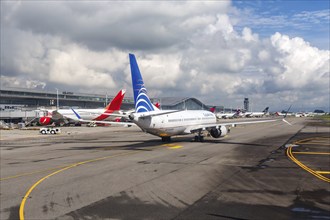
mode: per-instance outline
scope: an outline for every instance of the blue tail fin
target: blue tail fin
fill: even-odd
[[[144,88],[144,83],[134,54],[129,54],[130,63],[132,80],[133,91],[134,95],[135,107],[135,112],[145,112],[154,111],[154,108],[147,94],[147,91],[145,87]]]
[[[71,109],[79,121],[80,119],[81,121],[81,118],[79,114],[72,108]]]
[[[264,113],[268,113],[269,107],[266,107],[263,111]]]

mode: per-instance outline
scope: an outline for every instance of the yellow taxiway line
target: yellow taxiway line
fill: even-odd
[[[330,174],[330,171],[315,171],[316,173],[321,174]]]
[[[296,142],[296,144],[307,145],[317,145],[326,146],[330,146],[330,144],[320,143],[314,142],[310,143],[306,143],[302,142],[304,143]]]
[[[167,147],[171,149],[175,149],[182,148],[182,146],[174,144],[164,144],[161,146]]]
[[[330,179],[326,177],[325,177],[308,167],[295,158],[292,153],[292,146],[291,146],[287,148],[287,154],[292,161],[293,161],[302,168],[313,175],[322,180],[330,183]]]
[[[71,168],[75,167],[88,163],[99,161],[115,157],[122,156],[139,153],[138,151],[132,151],[134,152],[129,152],[121,153],[109,156],[92,159],[75,163],[67,166],[48,175],[44,177],[39,180],[33,185],[29,189],[26,193],[21,202],[19,210],[19,216],[20,220],[24,220],[25,219],[24,214],[24,210],[26,202],[26,201],[29,197],[29,196],[36,187],[42,182],[48,178],[63,171],[67,170]]]
[[[322,137],[318,137],[314,138],[309,138],[297,141],[287,148],[287,154],[289,158],[293,161],[299,166],[305,170],[318,178],[322,180],[330,183],[330,179],[326,177],[321,175],[322,174],[329,174],[330,172],[324,171],[316,171],[312,169],[305,165],[293,156],[293,154],[307,154],[326,155],[330,155],[330,153],[324,152],[292,152],[292,149],[293,145],[302,144],[308,144],[308,141],[310,141],[322,139],[328,139],[330,138]]]
[[[103,160],[116,157],[129,155],[132,154],[140,153],[140,151],[131,151],[133,152],[129,152],[121,153],[109,156],[92,159],[75,163],[65,166],[58,167],[56,168],[48,169],[49,172],[49,170],[60,169],[44,177],[39,180],[33,185],[32,185],[26,193],[21,202],[19,210],[19,216],[20,220],[24,220],[25,219],[24,214],[24,210],[26,202],[33,190],[41,183],[48,178],[61,172],[77,166],[83,165],[84,164]],[[17,175],[9,177],[3,178],[1,180],[14,178],[18,177],[32,174],[47,171],[47,170],[41,170],[43,171],[38,171],[22,174]],[[166,146],[172,149],[180,148],[183,147],[178,145],[172,144],[167,144],[170,146]],[[160,146],[155,146],[157,147],[152,147],[155,148],[159,148]],[[161,146],[165,146],[166,145],[161,145]]]
[[[15,178],[26,176],[39,173],[55,170],[67,167],[71,165],[73,164],[71,164],[69,165],[65,165],[52,168],[51,168],[40,170],[29,172],[19,174],[15,175],[2,178],[0,178],[0,181],[2,181]]]
[[[326,152],[291,152],[294,154],[304,154],[319,155],[330,155],[330,153]]]

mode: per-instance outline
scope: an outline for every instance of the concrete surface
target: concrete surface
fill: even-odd
[[[307,118],[291,118],[292,126],[279,122],[240,126],[233,128],[230,134],[222,139],[206,138],[204,143],[192,141],[193,135],[173,138],[171,143],[163,144],[159,138],[142,132],[137,128],[101,127],[96,128],[78,127],[64,128],[62,135],[44,136],[32,132],[23,136],[14,132],[8,135],[1,130],[0,219],[19,219],[20,206],[25,219],[165,219],[329,219],[329,183],[319,179],[304,170],[286,156],[284,146],[297,140],[312,136],[329,137],[329,127],[316,126],[312,127],[306,126]],[[322,159],[323,170],[330,169]],[[305,158],[304,164],[310,159]]]

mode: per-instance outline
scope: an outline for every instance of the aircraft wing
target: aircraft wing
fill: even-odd
[[[77,119],[78,121],[88,123],[93,123],[108,124],[115,125],[130,126],[136,126],[136,124],[135,123],[127,122],[123,122],[107,121],[103,121],[91,120]]]
[[[218,128],[222,126],[231,126],[233,127],[237,125],[248,124],[264,123],[278,121],[280,120],[276,119],[267,119],[269,120],[264,120],[242,121],[234,122],[222,123],[208,124],[204,124],[193,126],[189,126],[185,131],[185,133],[194,133],[206,130],[209,130],[213,128]],[[288,123],[288,122],[283,119],[284,122]]]

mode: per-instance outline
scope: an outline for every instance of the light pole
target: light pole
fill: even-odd
[[[56,95],[57,93],[57,106],[56,108],[58,111],[59,107],[59,101],[58,90],[59,89],[55,88],[57,92]]]
[[[106,91],[106,97],[105,106],[109,105],[108,104],[108,96]]]

